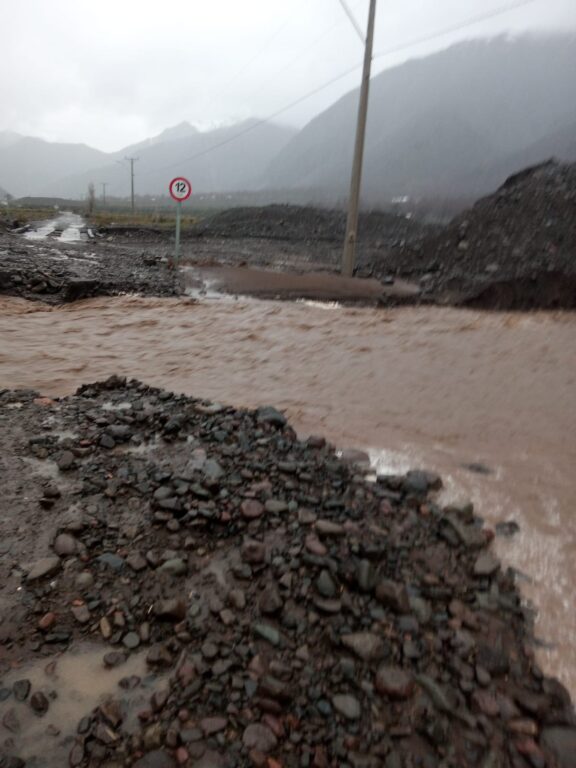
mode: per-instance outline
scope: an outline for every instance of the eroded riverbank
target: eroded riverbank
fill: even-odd
[[[576,462],[575,355],[574,335],[576,319],[572,314],[493,314],[437,308],[411,308],[383,311],[242,300],[195,303],[181,299],[123,298],[89,300],[54,309],[13,299],[1,299],[0,381],[4,387],[31,387],[51,396],[69,393],[82,384],[117,372],[177,391],[247,406],[270,402],[283,409],[302,434],[322,432],[340,446],[368,448],[386,464],[407,468],[416,464],[442,472],[450,492],[471,494],[478,512],[491,523],[516,520],[521,533],[498,544],[499,555],[529,577],[521,586],[538,607],[537,633],[551,646],[539,651],[547,669],[576,691],[576,619],[570,610],[576,542],[572,510],[576,496],[572,470]],[[483,475],[462,467],[466,464],[484,464],[491,472]]]

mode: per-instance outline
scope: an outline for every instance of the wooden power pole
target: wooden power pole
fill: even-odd
[[[134,180],[134,163],[140,158],[134,157],[127,157],[126,160],[130,163],[131,181],[131,211],[133,215],[135,211],[135,203]]]
[[[376,8],[376,0],[370,0],[367,31],[365,43],[365,50],[355,143],[346,231],[342,260],[342,266],[341,271],[343,276],[352,276],[354,271],[356,256],[356,249],[361,181],[365,139],[372,56]]]

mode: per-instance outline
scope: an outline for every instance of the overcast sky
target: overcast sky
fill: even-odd
[[[0,0],[2,66],[0,70],[0,128],[57,141],[84,142],[109,152],[157,133],[185,119],[203,129],[231,123],[251,116],[266,117],[361,62],[363,47],[338,0],[20,0]],[[445,47],[455,40],[506,33],[576,29],[576,0],[536,0],[492,18],[440,36],[436,33],[521,2],[517,0],[379,0],[377,17],[374,72],[413,57]],[[321,92],[279,115],[277,121],[300,126],[359,82],[359,68]],[[357,18],[364,28],[369,0],[347,0]],[[425,43],[418,43],[387,56],[377,55],[427,36],[436,36]]]

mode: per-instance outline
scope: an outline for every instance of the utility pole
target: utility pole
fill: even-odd
[[[106,203],[106,188],[108,185],[108,183],[106,182],[101,182],[102,192],[102,197],[103,205],[107,204]]]
[[[373,44],[376,8],[376,0],[370,0],[363,69],[356,133],[354,154],[350,188],[350,195],[341,271],[343,276],[352,276],[354,271],[356,256],[356,247],[358,224],[360,190],[365,139]]]
[[[134,186],[134,163],[140,159],[136,157],[126,157],[125,159],[130,163],[131,181],[131,211],[133,215],[135,211]]]

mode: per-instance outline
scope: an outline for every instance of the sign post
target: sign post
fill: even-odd
[[[171,196],[177,203],[174,259],[174,265],[176,266],[179,258],[181,226],[181,214],[182,202],[188,199],[193,191],[190,183],[185,177],[176,177],[169,183],[169,192]]]

